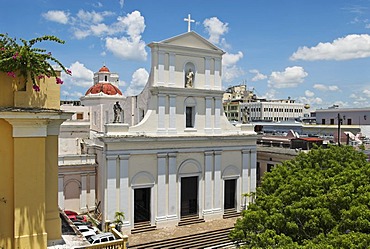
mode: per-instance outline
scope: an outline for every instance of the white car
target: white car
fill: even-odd
[[[96,233],[92,227],[88,227],[88,226],[83,225],[81,226],[77,226],[77,228],[81,233],[83,236],[87,238],[92,236],[96,235]]]

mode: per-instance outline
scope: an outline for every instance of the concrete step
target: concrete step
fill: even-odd
[[[180,222],[179,220],[178,226],[182,226],[194,224],[199,223],[205,222],[204,219],[198,217],[200,216],[197,215],[190,215],[192,216],[187,216],[181,217]]]
[[[223,244],[230,243],[232,242],[228,239],[228,235],[231,228],[225,228],[227,229],[222,229],[201,233],[174,238],[158,241],[141,244],[137,245],[129,246],[130,249],[144,249],[148,248],[155,249],[169,249],[202,248],[220,245]]]
[[[225,209],[224,212],[223,218],[225,219],[230,218],[238,217],[242,214],[241,213],[236,211],[236,209]]]
[[[131,234],[146,232],[155,230],[156,228],[156,226],[152,226],[149,221],[145,221],[147,222],[139,222],[134,224],[134,229],[131,230]]]

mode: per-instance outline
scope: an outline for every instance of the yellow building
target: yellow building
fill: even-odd
[[[45,248],[49,245],[61,240],[61,228],[57,198],[58,188],[58,137],[60,124],[71,115],[59,110],[60,92],[60,86],[55,83],[55,78],[46,79],[39,82],[40,92],[33,91],[31,80],[20,86],[18,79],[9,77],[4,73],[0,73],[0,84],[1,88],[0,95],[0,213],[1,217],[0,234],[0,249],[19,248]]]

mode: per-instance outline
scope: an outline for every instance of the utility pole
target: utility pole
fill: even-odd
[[[341,131],[340,130],[341,120],[342,122],[341,117],[339,112],[337,117],[338,119],[338,146],[341,146],[340,141],[340,137]]]

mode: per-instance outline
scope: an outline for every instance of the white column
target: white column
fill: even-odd
[[[223,110],[222,103],[222,99],[220,98],[215,98],[215,104],[214,121],[214,132],[215,134],[219,134],[221,133],[220,120]]]
[[[129,181],[128,169],[129,165],[129,159],[130,155],[119,155],[120,162],[119,167],[120,176],[119,183],[119,210],[124,212],[125,217],[125,221],[123,222],[123,226],[130,226],[130,208],[129,204],[130,200],[129,192],[130,194]]]
[[[250,179],[249,171],[250,155],[250,151],[248,150],[242,150],[242,177],[241,181],[242,189],[242,194],[249,193],[250,193],[249,185]],[[246,201],[244,198],[241,202],[241,206],[242,210],[246,208]]]
[[[211,123],[212,119],[212,111],[213,97],[205,97],[205,129],[204,127],[205,133],[209,134],[212,133],[212,127]]]
[[[213,162],[213,151],[206,151],[204,152],[205,160],[205,170],[204,189],[204,208],[203,213],[204,215],[212,213],[212,204],[213,190],[212,186],[213,184],[212,180]]]
[[[160,51],[159,50],[158,55],[158,85],[164,85],[165,81],[164,83],[164,63],[165,59],[164,61],[165,56],[164,52]]]
[[[221,60],[219,59],[215,59],[215,67],[214,71],[215,70],[214,74],[215,80],[214,79],[215,84],[214,86],[214,90],[221,90]]]
[[[58,204],[59,206],[63,211],[64,207],[65,198],[64,193],[64,177],[62,176],[58,176]]]
[[[165,115],[166,99],[166,95],[160,94],[158,94],[158,125],[157,132],[160,133],[164,133],[165,131]]]
[[[177,168],[176,159],[177,153],[170,153],[168,154],[169,158],[169,162],[168,175],[169,175],[168,182],[168,210],[167,219],[177,219],[177,183],[176,178]]]
[[[89,196],[88,203],[89,207],[95,207],[96,203],[95,204],[96,194],[96,186],[95,181],[96,177],[95,173],[89,175],[89,187],[90,185],[89,192]]]
[[[169,126],[168,133],[172,133],[170,134],[176,133],[176,95],[169,95]]]
[[[157,168],[158,173],[157,194],[157,215],[155,219],[157,223],[158,222],[165,220],[166,220],[166,208],[167,204],[166,199],[166,169],[167,154],[165,153],[158,153],[157,156]]]
[[[221,161],[222,151],[214,151],[214,201],[213,208],[214,212],[221,212],[222,208],[221,207],[222,203],[221,201],[222,193],[221,184],[222,186],[221,177]]]
[[[175,85],[175,55],[174,53],[170,53],[169,56],[169,86],[174,85]]]
[[[205,89],[209,89],[211,88],[210,85],[210,59],[211,61],[210,57],[206,57],[205,60]]]
[[[114,220],[114,215],[117,210],[117,196],[116,182],[117,160],[117,155],[113,155],[111,156],[107,156],[107,170],[106,174],[107,178],[106,193],[106,207],[107,207],[105,219],[108,220]]]
[[[257,163],[256,156],[256,150],[255,148],[250,150],[250,167],[251,171],[250,176],[250,192],[256,192],[257,178],[257,171],[256,167]]]
[[[85,174],[81,174],[81,187],[80,204],[80,209],[81,211],[85,211],[86,210],[87,198],[87,175]]]

